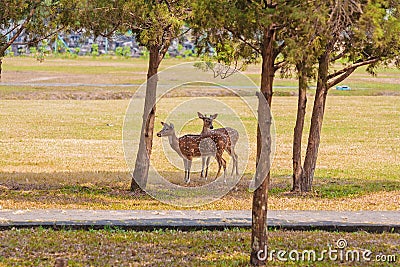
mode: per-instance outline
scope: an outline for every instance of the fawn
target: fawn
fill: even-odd
[[[184,181],[188,184],[190,181],[190,172],[192,161],[194,157],[208,157],[214,156],[218,163],[218,171],[216,177],[217,178],[220,173],[221,167],[223,167],[224,173],[224,181],[226,181],[225,173],[226,171],[226,161],[222,157],[223,152],[227,143],[226,136],[219,134],[192,135],[190,134],[185,135],[178,138],[175,132],[174,126],[172,123],[168,124],[169,123],[160,122],[163,126],[162,130],[156,134],[159,137],[168,136],[171,148],[177,152],[179,156],[183,159],[185,170],[185,177]]]
[[[233,162],[233,166],[231,176],[231,178],[236,170],[236,175],[239,175],[238,168],[238,157],[235,151],[235,147],[237,142],[239,138],[239,134],[237,130],[229,127],[223,128],[213,129],[213,120],[219,115],[217,114],[211,115],[208,117],[199,112],[198,113],[198,117],[203,120],[203,126],[202,131],[200,135],[203,136],[207,136],[211,134],[215,134],[215,133],[223,135],[226,137],[226,141],[225,150],[231,157]],[[206,166],[205,175],[207,177],[208,168],[210,157],[202,158],[202,170],[201,175],[203,178],[204,166]]]

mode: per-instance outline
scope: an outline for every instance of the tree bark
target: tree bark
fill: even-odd
[[[298,73],[298,97],[297,116],[294,130],[293,143],[293,183],[292,192],[299,192],[301,188],[301,179],[303,170],[301,160],[302,139],[306,109],[307,97],[307,77],[305,71],[305,63],[300,63],[296,66]]]
[[[261,111],[259,104],[259,120],[267,120],[266,138],[267,146],[267,155],[262,157],[262,138],[259,124],[257,130],[257,166],[262,163],[262,168],[266,170],[266,177],[258,177],[257,174],[255,183],[260,185],[254,192],[253,196],[252,213],[252,228],[251,251],[250,261],[251,265],[256,266],[266,265],[267,260],[265,255],[267,246],[267,211],[268,189],[270,177],[269,167],[270,167],[271,138],[270,134],[271,118],[270,114],[261,114],[260,112],[269,113],[269,110]],[[265,29],[264,34],[262,48],[262,62],[261,85],[260,90],[270,108],[271,105],[273,91],[272,89],[275,70],[274,67],[274,62],[277,55],[274,48],[275,36],[275,31],[272,26],[269,28]],[[263,179],[261,184],[257,182],[257,179]]]
[[[1,82],[2,74],[2,65],[3,61],[2,63],[2,57],[0,57],[0,80]]]
[[[161,59],[158,46],[151,46],[149,49],[149,63],[147,76],[146,91],[142,125],[139,146],[131,183],[131,190],[141,189],[143,190],[146,188],[152,147],[154,124],[156,108],[156,94],[158,78],[157,77],[158,69]]]
[[[304,162],[303,169],[301,185],[301,191],[305,192],[309,192],[311,190],[313,181],[317,158],[323,119],[325,108],[326,99],[328,91],[327,82],[329,64],[330,56],[330,52],[326,52],[318,59],[318,76],[317,85],[312,114],[310,129],[306,154]]]

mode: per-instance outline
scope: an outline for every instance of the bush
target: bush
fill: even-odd
[[[34,54],[33,55],[37,53],[37,51],[36,47],[30,47],[29,50],[30,50],[30,54]]]
[[[130,46],[124,46],[123,49],[122,54],[125,58],[129,58],[131,55],[131,50]]]
[[[117,56],[123,56],[123,48],[121,47],[117,47],[115,50],[116,57]]]
[[[91,49],[91,54],[94,58],[95,57],[99,55],[99,48],[98,44],[92,44]]]

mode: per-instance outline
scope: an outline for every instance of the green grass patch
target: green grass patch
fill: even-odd
[[[168,266],[248,266],[250,247],[250,231],[238,229],[222,231],[194,231],[184,232],[172,230],[161,230],[146,232],[127,231],[109,228],[104,230],[79,231],[36,229],[9,230],[0,232],[0,239],[8,246],[0,246],[0,265],[5,266],[53,266],[57,258],[67,261],[69,266]],[[393,265],[397,264],[400,251],[398,245],[400,235],[387,233],[382,234],[329,232],[318,231],[314,232],[269,231],[268,249],[291,251],[314,250],[319,254],[330,246],[335,247],[338,239],[345,239],[348,244],[347,249],[371,250],[373,259],[379,254],[395,255]],[[334,265],[347,266],[381,266],[382,262],[372,261],[349,262],[331,261],[328,257],[320,261],[285,261],[280,261],[274,256],[268,264],[275,266],[304,266],[304,264],[315,266],[330,266]]]
[[[334,198],[353,197],[363,195],[370,193],[384,191],[388,192],[395,191],[400,191],[400,181],[375,180],[363,181],[358,181],[354,179],[350,179],[346,180],[342,179],[336,181],[331,179],[315,177],[318,179],[317,185],[313,188],[318,197],[327,198]]]

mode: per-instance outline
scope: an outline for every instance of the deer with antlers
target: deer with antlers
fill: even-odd
[[[218,164],[218,169],[216,179],[219,175],[222,167],[224,172],[224,180],[226,183],[226,162],[223,158],[222,155],[225,149],[227,143],[226,136],[217,133],[213,133],[202,135],[196,135],[188,134],[177,138],[175,131],[174,126],[171,122],[170,124],[161,122],[163,126],[162,130],[156,134],[160,137],[168,136],[170,147],[183,159],[185,170],[185,181],[188,185],[190,181],[190,173],[192,161],[195,157],[209,158],[213,155],[216,159]]]
[[[239,175],[238,168],[238,157],[235,151],[235,147],[237,142],[239,138],[239,134],[237,130],[229,127],[214,129],[213,124],[213,120],[219,115],[217,114],[211,115],[208,117],[199,112],[198,113],[198,117],[203,120],[203,126],[202,131],[200,135],[202,136],[206,136],[214,134],[218,134],[222,135],[226,137],[225,151],[232,157],[233,165],[231,174],[231,178],[235,172],[236,175]],[[207,176],[208,169],[210,157],[202,157],[202,170],[201,175],[203,178],[204,169],[205,165],[205,176]]]

